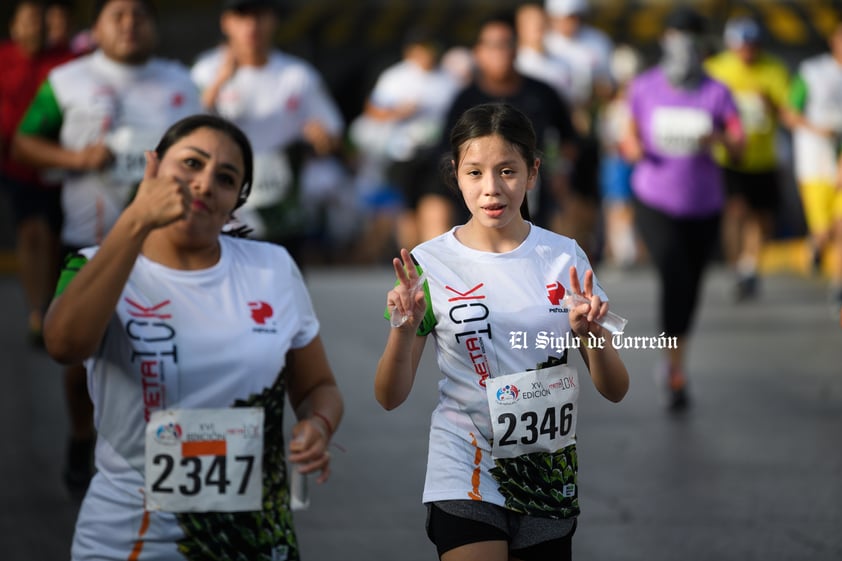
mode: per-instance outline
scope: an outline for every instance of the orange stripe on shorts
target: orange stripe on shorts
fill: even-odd
[[[148,530],[150,522],[150,513],[148,510],[144,510],[140,528],[138,535],[138,539],[135,543],[131,553],[128,558],[128,561],[137,561],[142,551],[144,542],[142,538]]]
[[[475,448],[475,456],[474,463],[476,467],[473,471],[471,480],[472,484],[472,489],[468,494],[469,498],[478,501],[483,499],[479,489],[480,485],[481,468],[480,466],[482,458],[482,450],[480,449],[475,435],[471,432],[472,444]]]

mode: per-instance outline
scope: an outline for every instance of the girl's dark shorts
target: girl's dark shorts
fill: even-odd
[[[576,526],[576,519],[553,519],[521,514],[487,502],[463,500],[428,503],[427,530],[428,537],[436,546],[439,556],[451,550],[464,545],[486,541],[507,541],[511,555],[524,561],[541,561],[549,559],[556,561],[570,561],[572,554],[572,539]]]

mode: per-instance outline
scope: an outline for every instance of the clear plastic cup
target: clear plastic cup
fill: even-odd
[[[309,507],[310,503],[308,484],[308,476],[299,472],[297,465],[293,464],[290,468],[291,472],[290,481],[290,507],[292,511],[305,510]]]
[[[397,313],[397,309],[394,305],[389,307],[390,317],[390,323],[391,327],[396,328],[401,326],[408,320],[408,316]],[[409,298],[411,302],[414,302],[414,298],[417,290],[421,288],[426,278],[426,274],[422,272],[422,273],[418,278],[416,282],[410,289],[409,294]]]
[[[628,322],[628,320],[620,316],[609,310],[603,317],[596,320],[597,324],[614,334],[623,332]],[[582,295],[578,294],[567,293],[563,299],[564,307],[571,308],[584,303],[589,303],[589,299]]]

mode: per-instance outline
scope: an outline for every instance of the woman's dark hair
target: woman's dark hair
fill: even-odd
[[[511,105],[504,103],[487,103],[472,107],[463,113],[454,126],[450,134],[451,160],[454,164],[449,166],[448,176],[451,184],[457,187],[455,169],[461,159],[465,143],[473,139],[495,135],[499,136],[514,147],[520,154],[530,168],[539,156],[536,137],[532,123],[526,115]],[[525,220],[530,220],[526,196],[521,206],[521,214]]]
[[[244,133],[235,125],[229,121],[220,117],[208,114],[196,114],[182,119],[171,125],[162,137],[155,149],[157,155],[160,161],[170,147],[186,136],[201,128],[209,128],[220,132],[226,135],[237,144],[241,152],[244,168],[243,180],[235,209],[243,205],[246,201],[249,195],[253,178],[253,152],[250,142]]]

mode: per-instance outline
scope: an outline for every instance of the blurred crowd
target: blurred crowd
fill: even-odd
[[[16,265],[28,308],[28,338],[40,346],[43,315],[55,289],[63,255],[101,242],[144,177],[145,157],[170,124],[187,115],[209,111],[232,121],[246,133],[254,148],[254,176],[248,201],[236,210],[228,227],[286,247],[300,264],[387,264],[400,248],[412,248],[466,221],[464,202],[443,178],[450,129],[466,108],[497,100],[517,107],[530,118],[540,144],[542,162],[538,188],[530,192],[527,205],[531,222],[576,240],[593,263],[621,268],[652,264],[659,272],[661,328],[667,335],[685,339],[690,332],[705,264],[717,257],[733,270],[735,301],[752,300],[761,294],[762,251],[774,235],[788,177],[797,184],[807,230],[804,243],[809,269],[826,274],[829,297],[838,314],[842,304],[842,170],[839,157],[842,134],[842,26],[834,27],[824,49],[790,67],[768,52],[762,23],[738,12],[717,28],[689,8],[676,10],[663,24],[657,57],[647,57],[634,45],[618,44],[592,24],[588,0],[551,0],[523,3],[513,12],[490,14],[478,25],[471,45],[444,45],[435,29],[412,28],[390,66],[381,71],[357,115],[346,119],[315,64],[280,50],[275,41],[282,16],[274,0],[225,0],[219,7],[220,44],[208,45],[189,67],[158,51],[160,15],[150,0],[98,0],[88,29],[74,29],[72,1],[16,1],[8,26],[9,39],[0,46],[0,184],[14,217]],[[67,367],[65,385],[71,424],[64,478],[70,489],[87,486],[94,436],[82,365]],[[675,408],[684,404],[684,344],[665,356],[663,372]]]

